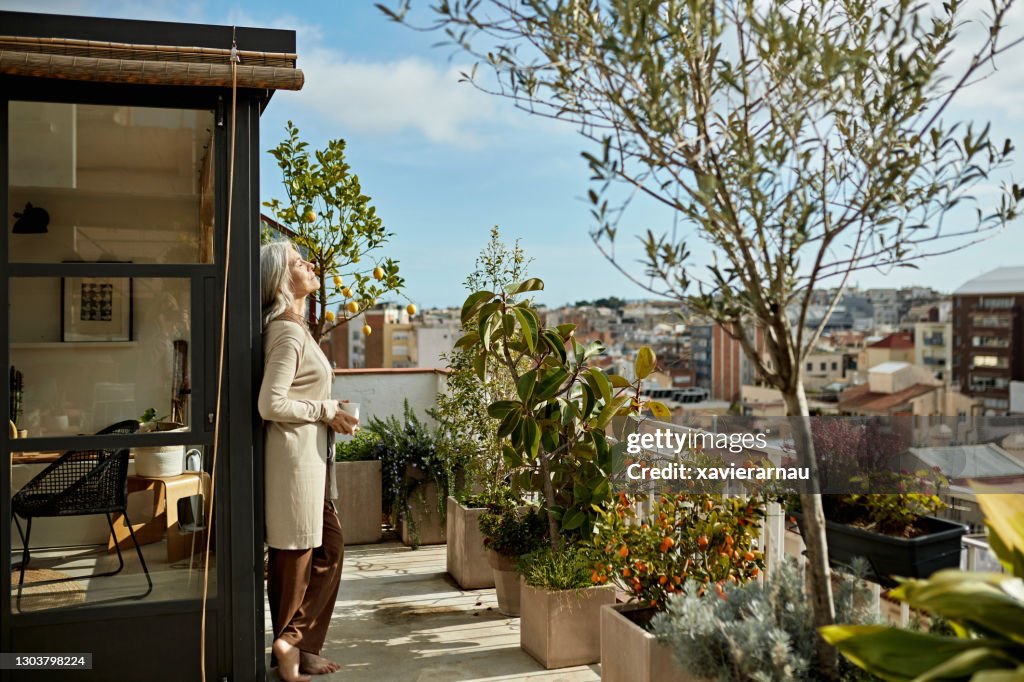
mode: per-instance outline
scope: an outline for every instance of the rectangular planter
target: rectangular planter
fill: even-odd
[[[925,578],[939,570],[947,568],[959,568],[962,538],[968,529],[965,525],[942,519],[927,517],[923,522],[929,533],[913,538],[894,537],[831,521],[826,521],[826,538],[831,563],[848,567],[857,556],[868,560],[870,573],[868,577],[884,585],[895,585],[890,576]]]
[[[338,512],[342,527],[345,546],[380,542],[382,534],[381,514],[382,498],[381,463],[375,460],[367,461],[337,462],[335,470],[338,484],[339,498],[337,502]]]
[[[551,669],[596,663],[601,658],[600,611],[602,606],[614,603],[615,597],[614,586],[593,587],[579,590],[549,591],[533,588],[521,580],[520,587],[520,647],[547,669]]]
[[[409,504],[414,528],[410,528],[410,523],[403,519],[400,525],[401,539],[404,545],[412,546],[442,544],[446,542],[445,524],[438,507],[438,501],[439,495],[437,485],[434,481],[428,481],[420,484],[410,495]]]
[[[471,508],[463,506],[456,501],[454,497],[448,496],[447,503],[446,536],[447,570],[462,589],[480,589],[494,587],[495,583],[492,569],[487,559],[482,535],[479,529],[479,518],[486,508]]]
[[[637,604],[614,604],[601,607],[600,626],[601,679],[605,682],[659,682],[667,680],[682,682],[697,682],[698,678],[689,675],[676,660],[668,646],[658,641],[656,637],[641,626],[638,622],[647,622],[654,610]]]

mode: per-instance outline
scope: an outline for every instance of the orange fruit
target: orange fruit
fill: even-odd
[[[698,537],[697,542],[698,547],[702,550],[706,549],[709,544],[709,540],[706,535],[702,535]]]
[[[316,214],[312,209],[308,209],[303,215],[303,220],[307,223],[311,223],[315,222],[316,218]]]
[[[629,556],[629,550],[626,545],[622,545],[620,549],[619,550],[619,555],[624,558]]]

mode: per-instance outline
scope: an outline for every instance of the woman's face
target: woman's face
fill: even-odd
[[[290,248],[289,259],[290,285],[293,296],[297,299],[305,298],[309,294],[315,291],[320,287],[320,283],[314,271],[312,263],[303,259],[293,246]]]

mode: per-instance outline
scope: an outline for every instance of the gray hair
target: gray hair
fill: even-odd
[[[260,252],[261,294],[261,305],[262,323],[264,329],[273,320],[291,308],[295,300],[290,286],[289,265],[289,254],[292,244],[286,240],[280,240],[262,246]]]

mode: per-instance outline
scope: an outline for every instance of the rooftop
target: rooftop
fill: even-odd
[[[869,384],[863,384],[843,391],[839,397],[839,406],[841,410],[853,410],[875,412],[884,412],[904,404],[910,400],[936,390],[936,386],[924,384],[915,384],[903,390],[893,393],[871,392]],[[871,371],[876,371],[873,367]]]
[[[870,348],[910,349],[914,347],[913,335],[907,332],[898,332],[889,335],[878,341],[869,345]]]
[[[998,268],[970,280],[954,291],[954,295],[1024,293],[1024,265]]]
[[[556,680],[560,682],[587,682],[600,680],[598,664],[547,671],[520,647],[520,620],[499,614],[494,589],[461,590],[446,573],[446,547],[442,545],[426,546],[413,550],[396,542],[346,547],[340,589],[322,655],[343,664],[336,674],[315,676],[314,680],[380,681],[384,670],[389,680]],[[269,660],[272,632],[269,608],[265,608],[265,652]],[[267,679],[278,680],[276,672]]]

